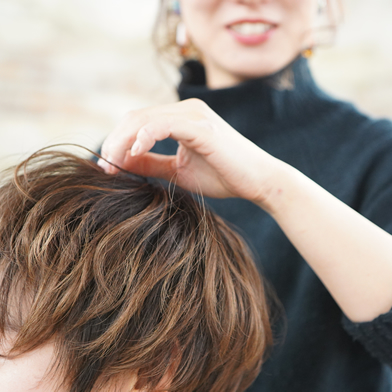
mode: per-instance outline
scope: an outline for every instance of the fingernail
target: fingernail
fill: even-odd
[[[108,156],[107,161],[109,161],[105,163],[107,163],[107,173],[113,174],[115,170],[115,169],[112,163],[113,161],[112,157],[110,156]]]
[[[110,173],[111,171],[112,165],[110,164],[105,160],[101,158],[100,158],[97,163],[106,173]],[[111,159],[109,156],[107,160],[110,161]]]
[[[107,171],[108,165],[106,161],[101,158],[100,158],[97,163],[97,165],[101,167],[104,171]]]
[[[131,156],[136,156],[140,150],[141,146],[140,142],[137,140],[136,140],[133,145],[131,151]]]

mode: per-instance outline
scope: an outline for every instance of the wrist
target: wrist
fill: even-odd
[[[276,159],[275,165],[271,173],[271,178],[264,194],[254,203],[267,212],[276,219],[281,214],[292,204],[295,198],[296,190],[300,188],[301,178],[305,176],[296,169],[283,161]]]

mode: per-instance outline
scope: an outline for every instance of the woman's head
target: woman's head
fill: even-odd
[[[271,333],[264,289],[248,250],[242,239],[219,218],[204,208],[186,192],[151,183],[140,177],[121,172],[115,176],[107,175],[93,162],[60,152],[42,152],[34,155],[17,168],[13,179],[4,180],[0,189],[0,336],[4,364],[0,368],[0,389],[8,392],[13,382],[30,384],[34,380],[36,391],[53,390],[48,386],[64,382],[61,390],[79,392],[112,390],[115,383],[118,391],[142,390],[205,391],[243,391],[253,380],[259,371],[266,348],[271,344]],[[37,374],[30,374],[28,379],[13,379],[12,372],[3,373],[9,362],[22,360],[28,363],[29,357],[38,367]],[[53,371],[39,384],[47,370]]]
[[[205,66],[209,86],[214,88],[231,86],[247,79],[269,75],[278,71],[287,65],[304,50],[315,45],[314,32],[322,14],[330,12],[332,4],[326,0],[180,0],[180,18],[186,29],[189,38],[199,55]],[[166,42],[170,42],[170,31],[176,27],[176,22],[171,22],[167,25],[166,36]],[[164,17],[165,12],[161,12],[161,21],[170,18],[170,12]],[[170,6],[171,2],[167,0],[162,2],[162,8]]]

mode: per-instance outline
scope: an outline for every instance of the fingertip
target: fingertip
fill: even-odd
[[[106,172],[108,171],[109,165],[103,158],[101,158],[97,161],[97,165],[100,167]]]
[[[102,158],[100,158],[97,163],[107,174],[114,174],[117,172],[117,168],[114,165],[112,161],[112,159],[110,156],[106,159]]]
[[[107,159],[108,163],[108,171],[106,171],[110,174],[115,174],[120,170],[115,166],[120,166],[120,164],[114,160],[110,155]]]
[[[131,151],[131,156],[136,156],[140,154],[141,146],[141,144],[139,140],[136,140],[133,145]]]

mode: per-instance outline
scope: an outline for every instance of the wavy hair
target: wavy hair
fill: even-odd
[[[220,218],[205,208],[188,193],[178,188],[168,188],[126,172],[108,175],[93,162],[65,152],[44,150],[33,155],[14,169],[13,177],[4,177],[0,190],[0,337],[4,338],[10,330],[16,335],[12,349],[2,357],[22,355],[49,342],[54,342],[56,355],[53,372],[61,377],[60,384],[72,392],[100,391],[113,386],[113,380],[122,375],[137,375],[136,387],[145,391],[200,391],[219,392],[244,391],[256,377],[272,342],[268,303],[263,283],[249,250],[242,238]],[[163,386],[161,382],[165,375],[169,375],[170,382]]]

